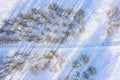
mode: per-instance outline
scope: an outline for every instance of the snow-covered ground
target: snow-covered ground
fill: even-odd
[[[0,28],[5,27],[4,22],[7,19],[11,19],[21,13],[26,14],[33,8],[37,8],[38,10],[47,11],[48,6],[53,3],[57,3],[60,8],[65,9],[69,8],[73,8],[73,10],[77,12],[80,8],[81,9],[85,12],[84,15],[84,23],[80,24],[75,23],[75,28],[73,28],[76,33],[80,27],[81,30],[81,27],[85,29],[82,33],[77,34],[73,39],[73,37],[69,37],[67,42],[64,44],[55,43],[49,42],[51,43],[44,42],[40,43],[32,42],[28,42],[24,40],[24,37],[21,42],[17,43],[8,43],[0,42],[0,80],[120,80],[120,66],[120,20],[119,15],[120,17],[120,6],[119,8],[120,1],[118,0],[0,0]],[[7,64],[8,63],[2,63],[8,59],[9,62],[9,57],[13,61],[10,65],[18,61],[19,60],[24,61],[17,68],[17,69],[9,67],[11,71],[7,71],[7,66],[3,66]],[[40,35],[40,31],[45,30],[41,28],[37,31],[32,31],[38,35]],[[62,35],[63,34],[52,34],[51,32],[51,36],[58,37]],[[12,38],[17,36],[21,38],[22,37],[18,35],[20,33],[13,35],[9,36]],[[0,37],[4,37],[4,33],[0,33]],[[74,14],[70,13],[71,15],[69,16],[70,20]],[[60,17],[59,23],[61,24],[62,23],[62,19]],[[111,12],[115,12],[115,10],[117,10],[115,16]],[[67,30],[67,28],[61,29],[61,28],[58,30]],[[4,72],[5,76],[3,74],[3,78],[1,78],[1,76]],[[23,54],[21,53],[26,53],[27,57]],[[54,25],[50,25],[51,28]],[[32,27],[31,30],[35,30]],[[115,29],[113,28],[115,25]],[[21,70],[21,66],[23,66],[22,68]],[[4,69],[3,67],[5,67],[5,71]],[[18,52],[19,54],[16,53]]]

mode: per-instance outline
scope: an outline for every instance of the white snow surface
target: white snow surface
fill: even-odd
[[[4,58],[8,55],[13,55],[15,51],[19,50],[28,51],[32,53],[37,53],[38,57],[43,55],[50,51],[52,49],[57,49],[58,53],[60,53],[61,57],[61,58],[65,60],[64,65],[60,66],[57,64],[60,64],[59,59],[54,59],[52,62],[51,66],[57,65],[56,66],[57,71],[55,72],[51,72],[47,70],[42,70],[35,74],[30,71],[29,68],[33,63],[28,60],[27,60],[25,65],[23,69],[19,71],[14,71],[3,79],[0,79],[1,80],[64,80],[67,75],[71,75],[71,79],[67,79],[69,80],[86,80],[87,79],[83,79],[82,74],[89,66],[94,66],[96,69],[97,73],[91,77],[88,80],[116,80],[120,80],[120,31],[116,32],[110,39],[110,40],[105,37],[108,35],[104,34],[108,26],[107,25],[107,21],[109,20],[106,14],[106,12],[110,9],[115,6],[119,7],[120,1],[118,0],[0,0],[0,28],[2,27],[4,23],[3,21],[8,18],[11,18],[15,16],[19,13],[26,13],[29,9],[37,7],[39,9],[46,9],[49,5],[49,4],[53,2],[57,3],[60,7],[66,8],[69,7],[73,7],[76,11],[81,8],[81,9],[85,10],[85,16],[86,24],[84,24],[85,29],[86,29],[84,33],[77,38],[71,41],[64,45],[54,44],[50,43],[40,44],[23,42],[16,44],[10,44],[0,43],[0,61],[4,60]],[[82,54],[89,56],[90,60],[88,64],[81,67],[82,68],[77,69],[73,69],[73,67],[71,67],[72,61],[73,61],[79,58]],[[72,77],[72,74],[79,69],[81,76],[77,78]],[[44,59],[43,62],[45,61]]]

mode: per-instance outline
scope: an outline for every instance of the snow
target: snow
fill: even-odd
[[[65,78],[69,75],[70,80],[85,80],[86,80],[88,79],[84,79],[83,75],[86,70],[91,66],[95,67],[95,68],[97,72],[95,75],[91,75],[89,79],[88,80],[116,80],[120,80],[120,67],[119,69],[120,63],[120,40],[119,36],[120,31],[115,30],[115,32],[112,36],[108,37],[106,33],[105,33],[109,26],[108,24],[107,24],[109,20],[107,14],[106,14],[111,8],[115,7],[119,7],[120,1],[118,0],[90,0],[92,1],[86,0],[79,0],[81,1],[75,0],[69,0],[71,1],[65,0],[0,0],[0,28],[4,25],[3,21],[8,18],[11,18],[15,16],[20,13],[25,13],[29,12],[31,8],[36,8],[42,10],[47,10],[48,7],[51,3],[56,2],[59,6],[63,8],[63,9],[72,8],[76,11],[80,10],[78,9],[83,9],[85,12],[85,23],[81,25],[75,23],[76,25],[81,27],[82,25],[85,29],[85,31],[75,38],[71,37],[67,43],[62,45],[61,44],[49,43],[46,42],[41,44],[33,42],[28,42],[24,40],[22,42],[14,44],[12,43],[0,43],[0,63],[1,65],[3,61],[5,61],[6,56],[14,56],[16,60],[20,59],[18,58],[23,58],[23,55],[18,57],[15,57],[14,54],[15,56],[16,51],[26,52],[30,54],[30,55],[26,60],[24,64],[24,66],[22,70],[14,70],[4,78],[2,79],[0,77],[0,80],[69,80]],[[82,64],[82,66],[78,68],[73,68],[72,66],[72,62],[79,59],[83,54],[88,56],[90,60],[87,64]],[[46,64],[46,68],[42,70],[38,70],[38,73],[34,73],[29,69],[35,65],[33,64],[37,64],[39,63],[41,64],[37,67],[42,67]],[[49,51],[53,50],[57,51],[58,55],[57,57],[54,55],[52,60],[47,59],[45,55],[49,54],[53,55]],[[33,32],[39,35],[40,35],[38,30],[33,31]],[[77,71],[78,72],[80,73],[80,77],[76,77],[76,76]],[[57,34],[50,34],[53,36],[60,36]],[[78,28],[76,26],[75,31],[77,32]],[[2,36],[2,33],[0,33],[0,36]],[[20,36],[18,35],[14,35],[18,37]],[[13,38],[15,36],[9,36]],[[69,16],[72,20],[71,16],[74,15]],[[61,27],[60,30],[62,30]],[[67,28],[64,29],[67,30]],[[52,26],[51,24],[50,27]],[[32,27],[31,30],[33,29]]]

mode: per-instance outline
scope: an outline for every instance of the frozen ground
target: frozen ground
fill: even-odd
[[[120,50],[120,25],[114,30],[114,34],[113,32],[109,37],[106,33],[110,25],[108,24],[110,20],[108,17],[107,12],[112,9],[116,7],[120,8],[119,6],[120,2],[119,0],[0,0],[0,27],[1,29],[4,25],[4,20],[7,19],[12,18],[16,16],[20,13],[26,13],[32,8],[36,8],[40,10],[46,10],[47,7],[53,2],[58,4],[61,8],[66,9],[70,7],[77,11],[80,9],[84,10],[85,14],[85,23],[81,25],[76,25],[82,27],[83,26],[86,30],[81,34],[75,38],[65,44],[43,43],[38,44],[40,43],[30,42],[30,43],[23,40],[22,42],[14,44],[15,43],[4,43],[0,42],[0,66],[4,65],[2,63],[6,58],[8,56],[12,56],[16,59],[20,57],[21,58],[20,56],[17,57],[13,56],[16,51],[26,52],[30,54],[29,58],[25,61],[24,67],[20,70],[14,70],[10,73],[6,74],[8,75],[3,78],[0,78],[0,80],[120,80]],[[55,50],[60,55],[58,58],[54,56],[54,57],[55,58],[50,61],[45,60],[47,59],[41,58],[45,56],[43,55],[50,54],[50,50]],[[82,63],[84,62],[80,62],[80,66],[74,67],[73,66],[74,61],[79,60],[79,59],[82,55],[86,55],[89,59],[88,63],[84,64]],[[44,65],[46,65],[45,69],[38,70],[37,74],[31,71],[31,65],[38,64],[36,63],[40,63],[40,67]],[[87,75],[87,70],[88,70],[90,66],[94,67],[95,74],[90,73],[92,74]],[[2,73],[6,73],[7,72],[1,70],[4,68],[0,68],[0,76]],[[120,24],[120,18],[116,21]],[[0,37],[4,34],[0,33]],[[120,17],[120,14],[116,15]],[[113,23],[115,23],[114,21],[113,19]],[[112,24],[112,22],[109,23]],[[115,19],[117,18],[116,16]],[[12,37],[14,36],[9,36]]]

